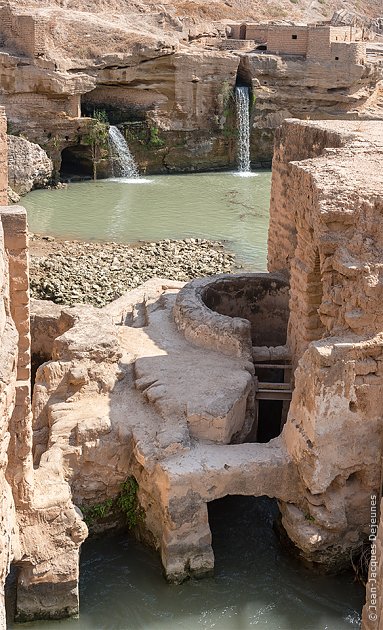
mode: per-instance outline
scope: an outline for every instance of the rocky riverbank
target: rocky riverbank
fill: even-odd
[[[87,303],[100,307],[117,298],[128,290],[136,287],[154,276],[163,277],[179,281],[187,281],[195,277],[231,272],[234,268],[235,256],[223,248],[223,243],[202,239],[166,240],[155,242],[139,244],[135,246],[111,242],[98,242],[66,241],[32,234],[30,242],[30,284],[32,297],[51,300],[56,303],[71,305],[78,303]]]

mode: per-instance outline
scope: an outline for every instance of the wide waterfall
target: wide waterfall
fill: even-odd
[[[117,127],[113,126],[110,126],[109,131],[109,141],[110,159],[112,166],[112,172],[114,177],[129,178],[138,178],[139,174],[137,166],[131,153],[124,137]]]
[[[238,170],[242,173],[249,173],[251,169],[250,164],[250,116],[249,112],[250,108],[249,97],[249,88],[244,86],[238,86],[235,88],[236,108],[239,136],[238,137]]]

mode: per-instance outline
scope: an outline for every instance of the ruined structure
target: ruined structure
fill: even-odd
[[[285,530],[305,561],[332,571],[347,564],[350,554],[369,533],[371,493],[378,492],[381,475],[382,422],[381,399],[383,354],[382,350],[381,237],[383,148],[380,122],[306,122],[289,120],[277,132],[274,160],[269,239],[268,274],[245,274],[197,280],[185,285],[155,278],[101,309],[81,306],[69,308],[33,300],[31,307],[31,349],[29,334],[25,212],[21,208],[1,209],[4,242],[1,249],[3,298],[2,337],[3,422],[2,487],[4,505],[2,573],[3,582],[12,562],[18,567],[17,611],[20,618],[74,614],[77,609],[78,549],[87,531],[74,504],[85,509],[116,497],[129,476],[138,481],[138,499],[144,515],[138,533],[159,551],[167,578],[172,581],[210,574],[214,567],[207,503],[229,494],[277,497]],[[31,417],[29,372],[31,354],[36,368]],[[279,401],[279,408],[267,407],[269,399]],[[7,187],[4,167],[2,189]]]
[[[278,55],[297,55],[313,61],[341,61],[340,54],[343,61],[352,57],[360,63],[364,63],[366,48],[365,43],[355,41],[352,26],[332,26],[328,24],[292,24],[246,23],[244,24],[230,24],[230,39],[253,41],[254,48]]]
[[[38,301],[32,304],[32,353],[39,363],[33,397],[34,459],[37,468],[57,453],[76,504],[89,507],[116,496],[126,478],[133,475],[139,483],[139,500],[146,516],[140,534],[160,550],[166,576],[173,581],[210,573],[214,565],[206,503],[229,494],[266,495],[279,498],[283,526],[304,560],[331,570],[347,564],[350,550],[356,548],[368,533],[370,494],[378,489],[380,477],[381,411],[379,403],[382,359],[379,267],[381,255],[379,214],[383,181],[378,167],[383,157],[378,123],[303,123],[288,121],[278,133],[274,163],[269,244],[269,274],[226,276],[191,282],[183,288],[173,282],[153,280],[100,310],[87,307],[65,308]],[[282,401],[276,419],[258,404],[266,398]],[[258,443],[266,422],[274,421],[274,432]]]

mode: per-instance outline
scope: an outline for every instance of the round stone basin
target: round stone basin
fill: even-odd
[[[227,274],[194,280],[186,285],[178,294],[174,311],[175,319],[178,327],[190,341],[200,346],[221,351],[228,355],[252,357],[252,346],[283,346],[286,342],[289,313],[289,284],[283,276],[273,273],[247,273],[245,274]]]

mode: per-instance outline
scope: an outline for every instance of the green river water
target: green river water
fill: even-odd
[[[265,270],[266,261],[268,218],[271,176],[270,171],[260,171],[252,177],[242,177],[229,173],[158,176],[129,180],[105,180],[70,184],[67,189],[33,191],[22,200],[27,209],[30,231],[76,239],[114,240],[122,242],[150,241],[168,238],[201,237],[222,240],[248,265],[257,270]]]
[[[46,630],[192,630],[204,629],[227,630],[345,630],[359,627],[364,593],[351,574],[328,577],[316,575],[288,556],[280,546],[272,526],[277,510],[275,503],[267,498],[228,497],[208,507],[216,562],[215,577],[199,581],[189,581],[180,586],[168,585],[163,578],[158,555],[123,534],[87,541],[81,552],[80,582],[81,618],[56,622],[38,622],[16,627]],[[188,175],[156,176],[133,183],[108,181],[73,184],[63,190],[35,191],[22,200],[27,209],[31,231],[69,238],[131,242],[169,238],[200,237],[224,240],[248,269],[265,270],[266,261],[270,172],[259,172],[256,177],[241,178],[229,173]]]

